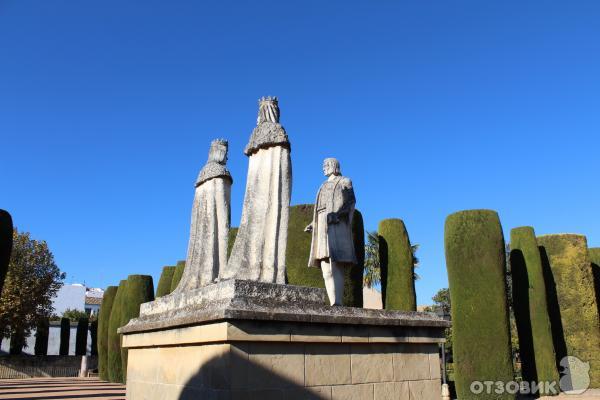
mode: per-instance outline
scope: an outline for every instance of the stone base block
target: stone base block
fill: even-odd
[[[321,295],[312,291],[313,303],[297,304],[286,311],[284,303],[270,305],[278,311],[268,314],[268,308],[258,307],[250,298],[223,301],[218,299],[220,311],[185,317],[183,311],[177,311],[179,318],[170,321],[159,318],[167,311],[158,305],[145,307],[149,313],[122,329],[124,347],[129,349],[127,381],[127,396],[128,400],[155,399],[232,399],[337,399],[352,400],[422,399],[426,400],[441,399],[440,365],[438,345],[444,341],[443,330],[447,323],[427,314],[372,312],[343,307],[328,307],[315,300]],[[319,322],[311,322],[311,314],[296,315],[299,306],[312,309]],[[288,286],[283,292],[271,291],[277,299],[290,294]],[[235,297],[236,288],[229,283],[231,290],[225,297]],[[335,316],[328,322],[320,322],[328,314]],[[180,308],[189,307],[192,302],[185,300]],[[231,317],[230,309],[235,309],[237,318]],[[301,293],[292,288],[292,293]],[[256,319],[251,311],[256,310]]]

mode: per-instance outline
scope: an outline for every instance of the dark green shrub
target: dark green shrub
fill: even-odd
[[[8,269],[12,249],[13,237],[13,228],[12,219],[10,215],[7,211],[0,209],[0,293],[1,295],[4,282]]]
[[[173,278],[170,289],[172,293],[175,289],[176,289],[183,275],[183,274],[185,267],[185,262],[184,260],[182,261],[178,261],[176,267],[176,268],[173,274]]]
[[[127,280],[127,288],[122,317],[122,326],[126,325],[130,320],[139,316],[141,304],[154,300],[154,289],[152,276],[147,275],[130,275]],[[126,383],[128,350],[121,347],[121,356],[123,372],[123,383]]]
[[[594,278],[594,282],[596,297],[596,301],[598,308],[598,312],[600,315],[600,248],[590,248],[589,251],[590,257],[592,264],[592,271]]]
[[[292,285],[305,286],[323,288],[325,287],[321,269],[317,268],[308,268],[308,260],[310,253],[311,239],[312,237],[310,233],[304,231],[307,225],[312,222],[314,206],[310,204],[290,206],[286,252],[286,264],[287,282]]]
[[[385,309],[391,310],[410,311],[416,311],[416,299],[414,279],[414,263],[412,249],[407,231],[403,221],[399,219],[385,219],[380,222],[378,229],[379,239],[380,259],[382,275],[382,287],[385,287]]]
[[[363,277],[365,254],[364,225],[362,215],[357,209],[356,209],[353,216],[352,229],[353,240],[357,262],[358,263],[349,268],[346,268],[344,293],[343,300],[343,304],[346,306],[362,308],[363,306]]]
[[[523,380],[529,382],[554,381],[558,382],[559,377],[555,362],[555,354],[546,296],[546,291],[540,254],[533,227],[519,227],[511,230],[510,255],[510,261],[512,280],[513,306],[519,341],[519,352],[521,360]]]
[[[171,286],[176,268],[175,266],[164,266],[157,286],[156,293],[156,298],[161,297],[170,293],[171,293]]]
[[[68,355],[69,351],[70,331],[70,318],[61,318],[60,344],[59,351],[59,355]]]
[[[13,331],[10,337],[10,341],[9,352],[10,355],[18,355],[22,354],[22,350],[26,343],[26,339],[23,331]]]
[[[98,317],[98,362],[99,378],[104,381],[109,381],[108,370],[108,343],[109,321],[118,287],[114,286],[108,286],[104,293],[103,298]]]
[[[592,265],[588,252],[586,236],[571,234],[558,234],[556,235],[542,235],[537,238],[541,253],[543,266],[545,270],[546,287],[548,292],[549,310],[553,333],[554,343],[558,364],[562,358],[568,355],[577,357],[582,361],[591,363],[589,373],[592,388],[600,388],[600,322],[593,280]]]
[[[470,386],[473,381],[499,381],[508,382],[514,379],[510,343],[509,322],[505,278],[506,257],[504,239],[498,215],[494,210],[467,210],[448,215],[445,225],[445,251],[452,308],[454,373],[457,397],[462,400],[475,399],[515,399],[513,394],[482,394],[476,395],[471,392]]]
[[[238,229],[237,227],[231,227],[228,234],[228,239],[227,258],[229,259],[233,246],[234,243],[237,235]]]
[[[121,280],[118,287],[113,303],[109,319],[107,338],[107,360],[106,367],[109,381],[114,383],[123,382],[123,369],[121,357],[121,336],[117,333],[117,329],[123,325],[123,320],[122,316],[124,311],[124,304],[126,300],[127,280]]]
[[[95,356],[99,355],[98,354],[98,340],[97,342],[98,334],[97,336],[98,330],[98,320],[94,320],[90,322],[90,334],[91,344],[90,355]]]
[[[45,318],[38,322],[36,328],[35,341],[34,354],[37,355],[43,356],[47,355],[49,334],[49,319]]]
[[[81,356],[86,355],[87,351],[87,339],[89,327],[89,322],[88,318],[79,318],[76,332],[76,336],[75,355]]]

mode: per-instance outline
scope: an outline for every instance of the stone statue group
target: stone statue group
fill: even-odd
[[[223,280],[232,278],[281,284],[286,284],[286,271],[285,262],[292,176],[289,139],[285,130],[279,122],[280,113],[277,97],[260,98],[257,124],[244,151],[249,158],[247,181],[240,226],[228,260],[227,255],[230,220],[230,197],[233,180],[226,166],[228,151],[228,141],[221,139],[212,140],[207,163],[200,172],[196,184],[191,221],[190,236],[185,271],[175,292],[185,292]],[[323,164],[323,172],[327,178],[317,193],[312,223],[304,230],[313,234],[308,266],[322,268],[326,289],[331,305],[341,305],[344,285],[344,270],[357,262],[351,232],[355,198],[351,180],[341,175],[340,164],[335,158],[326,158]]]

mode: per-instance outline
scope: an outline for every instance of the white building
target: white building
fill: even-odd
[[[54,314],[60,317],[68,309],[81,311],[86,313],[88,316],[97,315],[101,304],[104,291],[98,288],[87,288],[81,284],[64,284],[53,299]]]

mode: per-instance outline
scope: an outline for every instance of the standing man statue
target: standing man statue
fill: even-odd
[[[321,186],[318,192],[314,210],[313,221],[306,227],[305,232],[312,232],[312,239],[308,267],[321,267],[327,292],[331,305],[342,305],[344,286],[344,268],[349,268],[357,262],[352,235],[352,222],[355,205],[355,197],[351,180],[341,175],[340,164],[336,158],[326,158],[323,164],[323,171],[327,179]]]

